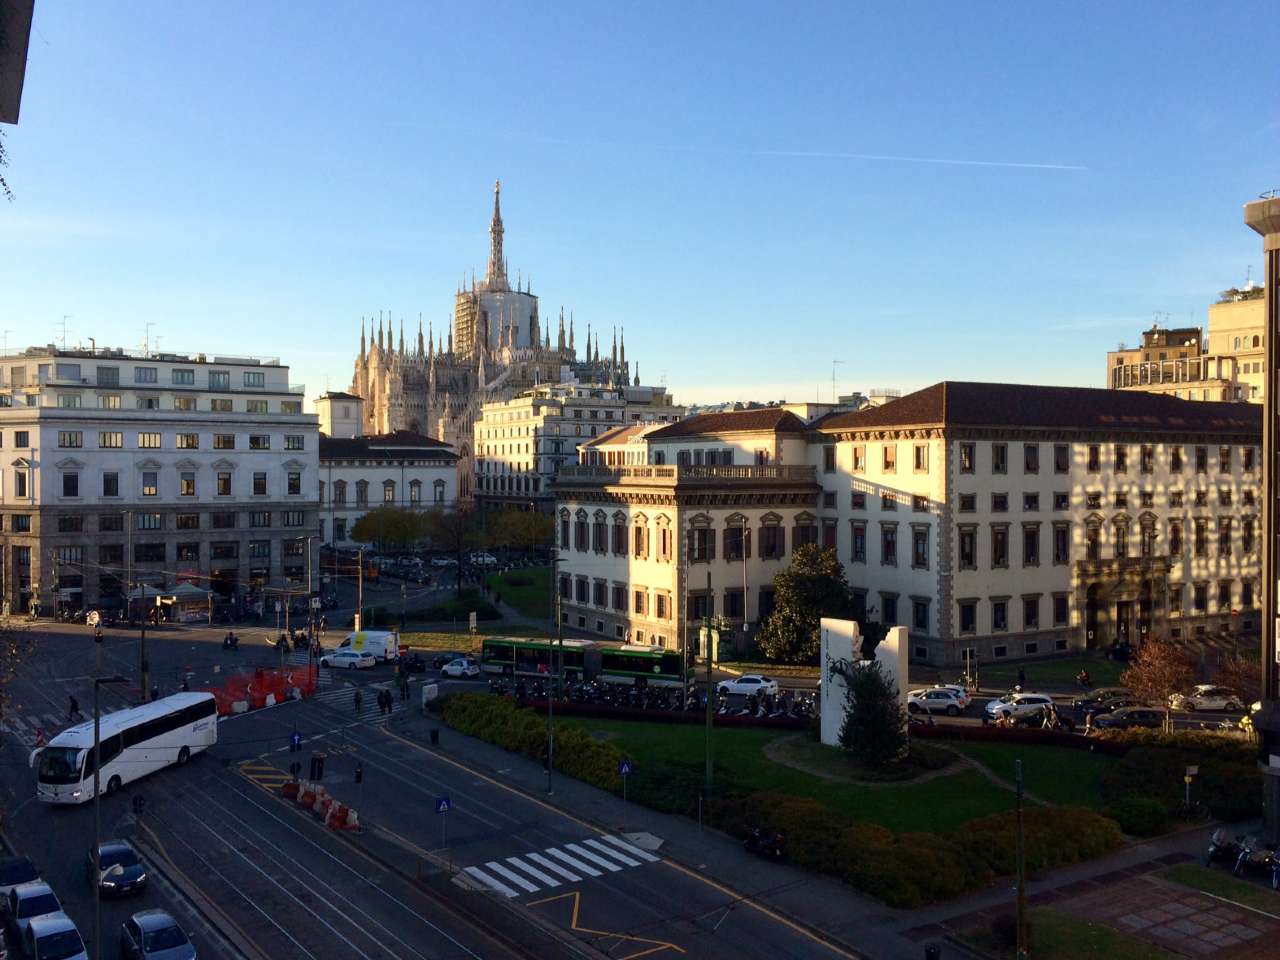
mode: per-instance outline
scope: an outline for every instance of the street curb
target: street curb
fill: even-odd
[[[868,955],[844,939],[821,929],[781,908],[747,894],[723,879],[708,877],[704,871],[682,858],[667,852],[664,857],[692,875],[705,878],[732,896],[739,902],[751,904],[760,909],[778,914],[814,940],[837,948],[854,957],[869,960]],[[550,806],[571,818],[606,833],[614,832],[617,827],[604,824],[592,817],[562,806],[507,779],[498,779],[501,775],[496,771],[477,769],[473,762],[464,762],[440,749],[434,749],[416,741],[411,741],[419,748],[429,753],[436,753],[465,769],[480,773],[529,800]],[[409,739],[384,727],[379,728],[384,734],[402,739]],[[447,728],[457,736],[475,739],[451,727]],[[583,782],[574,779],[588,788],[599,789]],[[704,827],[711,830],[729,837],[713,827]],[[441,719],[441,726],[449,726]],[[526,760],[520,754],[512,754]]]
[[[238,924],[191,882],[163,850],[162,846],[153,846],[150,839],[142,837],[142,831],[153,837],[151,829],[140,822],[132,840],[150,860],[153,866],[158,866],[174,889],[187,900],[194,910],[202,916],[211,929],[246,960],[272,960],[240,929]]]

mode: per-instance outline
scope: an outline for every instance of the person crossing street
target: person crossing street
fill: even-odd
[[[69,704],[68,723],[74,720],[78,717],[83,720],[84,716],[79,707],[78,701],[74,695],[69,695]]]
[[[361,710],[363,697],[360,689],[357,687],[354,691],[354,695],[353,699],[355,712],[358,716]]]

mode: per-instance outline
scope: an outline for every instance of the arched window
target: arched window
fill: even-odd
[[[1129,554],[1128,536],[1129,532],[1129,524],[1126,518],[1113,521],[1114,538],[1113,543],[1113,556],[1117,559],[1126,558]]]
[[[385,480],[383,483],[383,503],[395,503],[396,497],[396,485],[394,480]]]
[[[1256,334],[1252,339],[1252,347],[1256,348],[1260,347],[1260,337]]]
[[[333,501],[335,505],[345,505],[347,501],[347,483],[344,479],[333,482]]]
[[[1233,349],[1238,350],[1241,348],[1241,337],[1235,337],[1233,343],[1234,344]]]

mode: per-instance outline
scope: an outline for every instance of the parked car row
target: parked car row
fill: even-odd
[[[43,880],[33,862],[24,856],[0,859],[0,905],[5,915],[5,925],[19,952],[30,960],[87,960],[89,955],[79,932],[50,885]],[[188,937],[170,914],[160,909],[148,909],[133,914],[122,926],[120,932],[120,951],[125,960],[195,960],[196,952]],[[97,870],[92,847],[87,853],[85,863],[86,881],[97,886],[102,897],[140,894],[147,886],[146,866],[132,846],[125,840],[110,840],[99,845]]]

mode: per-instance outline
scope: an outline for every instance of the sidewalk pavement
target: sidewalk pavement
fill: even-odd
[[[661,854],[710,877],[749,898],[766,905],[864,955],[878,960],[919,959],[927,943],[938,942],[949,932],[1013,909],[1014,893],[1008,877],[980,893],[915,910],[896,910],[851,889],[836,880],[750,855],[733,838],[684,817],[656,812],[571,778],[553,773],[553,796],[546,795],[546,773],[541,764],[454,731],[435,716],[412,710],[397,715],[388,726],[392,731],[426,745],[431,728],[440,728],[441,752],[519,790],[548,801],[575,816],[611,832],[648,832],[663,840]],[[1035,906],[1194,858],[1206,848],[1209,827],[1129,846],[1102,859],[1061,869],[1028,884],[1028,897]],[[955,944],[946,944],[945,957],[966,953]]]

